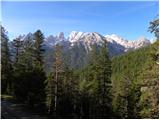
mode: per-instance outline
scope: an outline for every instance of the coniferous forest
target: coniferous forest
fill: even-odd
[[[64,46],[57,44],[53,51],[49,52],[52,54],[54,61],[51,66],[52,68],[49,72],[45,68],[45,51],[43,44],[45,37],[40,29],[33,33],[34,38],[28,38],[28,41],[22,41],[20,36],[12,40],[8,40],[7,31],[2,25],[1,28],[1,91],[2,95],[11,95],[14,102],[24,104],[34,111],[46,117],[44,118],[71,118],[82,119],[86,118],[90,119],[95,118],[118,118],[122,119],[127,118],[159,118],[159,70],[158,72],[159,64],[159,52],[158,48],[159,44],[159,19],[150,22],[149,31],[154,34],[157,39],[155,42],[148,46],[118,56],[110,57],[108,52],[107,43],[105,40],[101,47],[93,45],[88,57],[88,61],[82,68],[76,68],[69,64],[70,58],[65,56],[62,50]],[[2,111],[2,118],[4,117]]]

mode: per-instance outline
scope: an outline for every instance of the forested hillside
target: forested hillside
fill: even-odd
[[[49,118],[158,118],[159,108],[158,109],[159,101],[158,103],[159,91],[159,70],[158,72],[159,64],[159,52],[158,48],[159,44],[158,36],[157,32],[159,32],[159,24],[156,19],[155,21],[151,22],[151,26],[149,30],[154,33],[157,39],[153,44],[125,54],[120,56],[116,56],[112,58],[109,57],[108,44],[105,40],[99,48],[95,45],[91,45],[92,49],[87,55],[88,62],[81,68],[74,67],[68,62],[72,59],[70,56],[66,56],[63,52],[64,45],[56,44],[54,51],[50,51],[52,55],[50,57],[54,62],[52,63],[50,72],[45,70],[45,50],[43,46],[44,36],[41,30],[38,30],[33,33],[34,38],[30,38],[26,41],[22,41],[21,36],[14,39],[10,44],[12,44],[14,51],[10,51],[9,41],[7,33],[3,27],[1,27],[1,39],[2,37],[1,46],[1,71],[2,75],[1,80],[1,86],[2,94],[7,94],[13,96],[14,101],[18,103],[22,103],[26,105],[31,109],[44,114]],[[78,61],[83,61],[83,59],[78,59]],[[76,56],[75,59],[77,62]]]
[[[112,78],[113,90],[112,88],[113,96],[113,103],[112,101],[114,111],[121,117],[124,118],[157,118],[158,112],[158,55],[158,41],[156,41],[156,42],[149,46],[129,53],[112,59]]]

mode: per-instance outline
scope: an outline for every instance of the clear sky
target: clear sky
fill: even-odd
[[[158,1],[146,1],[141,2],[135,1],[131,2],[131,1],[120,2],[116,1],[86,2],[87,1],[81,2],[66,2],[62,1],[58,2],[42,2],[38,1],[34,2],[29,1],[27,2],[20,2],[2,1],[2,25],[7,29],[10,40],[21,34],[26,34],[30,32],[34,32],[38,29],[41,29],[45,36],[51,35],[55,35],[62,31],[67,38],[71,31],[97,32],[103,35],[110,34],[116,34],[127,39],[132,40],[137,38],[141,36],[144,36],[150,39],[154,37],[152,34],[147,31],[148,30],[149,22],[155,18],[158,14]]]

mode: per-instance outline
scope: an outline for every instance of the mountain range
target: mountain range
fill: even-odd
[[[91,50],[92,49],[92,45],[97,45],[95,46],[100,47],[106,40],[110,57],[123,54],[128,52],[131,51],[147,46],[151,44],[150,40],[147,39],[143,37],[141,37],[135,40],[127,40],[115,34],[107,35],[104,36],[96,32],[84,32],[72,31],[68,37],[66,39],[63,32],[61,32],[57,35],[55,36],[51,35],[45,38],[43,45],[45,49],[45,61],[47,61],[45,67],[46,65],[46,69],[50,69],[52,65],[54,60],[53,58],[53,54],[54,48],[56,44],[59,44],[63,46],[63,49],[64,57],[68,59],[69,63],[70,64],[75,68],[83,67],[87,62],[88,60],[88,54]],[[34,38],[33,34],[31,33],[28,34],[23,36],[20,38],[24,41],[33,40]]]
[[[71,48],[75,46],[84,46],[84,47],[87,52],[91,50],[91,46],[95,44],[99,46],[100,45],[105,41],[108,43],[108,47],[110,55],[110,56],[119,55],[127,52],[133,50],[146,46],[152,43],[147,39],[143,37],[141,37],[136,40],[134,40],[130,41],[123,38],[115,34],[114,34],[103,36],[96,32],[82,32],[72,31],[67,39],[66,37],[65,39],[63,31],[58,34],[60,35],[54,36],[52,35],[46,38],[44,43],[47,47],[51,48],[53,47],[58,43],[64,46]]]

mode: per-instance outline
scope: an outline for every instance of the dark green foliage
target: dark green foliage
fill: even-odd
[[[158,48],[158,42],[157,42],[152,45],[148,47],[142,48],[133,52],[131,52],[125,55],[113,58],[112,63],[112,67],[113,75],[112,73],[113,91],[113,102],[112,102],[115,113],[119,115],[120,118],[157,118],[158,112],[158,102],[157,104],[158,98],[155,97],[158,96],[158,66],[156,65],[157,59],[153,59],[155,55],[157,58]],[[153,108],[153,103],[154,105],[154,113],[151,113],[151,109]],[[148,102],[144,102],[148,100],[146,99],[150,100]],[[146,90],[147,88],[147,92],[143,92]],[[154,85],[153,89],[152,85]]]
[[[45,104],[45,89],[44,91],[45,86],[44,81],[46,80],[45,73],[43,69],[43,60],[42,53],[43,55],[42,45],[43,41],[41,37],[40,38],[36,37],[35,42],[30,38],[29,37],[26,41],[22,41],[21,37],[19,37],[13,41],[13,46],[15,49],[15,57],[14,55],[15,60],[13,66],[14,64],[14,95],[16,99],[20,101],[28,104],[32,107],[37,109],[40,110],[40,106],[42,107],[41,110]],[[39,35],[43,36],[42,34]]]
[[[150,22],[149,31],[152,33],[154,33],[156,38],[159,39],[159,17],[154,20]]]
[[[1,79],[1,92],[4,93],[11,94],[12,92],[12,69],[10,55],[8,43],[9,39],[8,38],[7,33],[3,27],[1,25],[1,76],[2,74]]]
[[[54,86],[53,75],[51,72],[48,76],[48,77],[45,82],[46,86],[45,88],[46,92],[46,105],[48,109],[47,111],[49,114],[53,113],[54,107],[53,109],[54,103]]]
[[[149,46],[129,53],[112,59],[112,76],[113,90],[112,88],[113,98],[112,102],[113,106],[113,109],[117,115],[121,118],[158,118],[158,111],[159,113],[158,106],[158,95],[159,91],[158,90],[159,86],[158,85],[159,81],[158,76],[158,64],[159,52],[158,47],[159,45],[157,40],[156,42]],[[150,24],[149,31],[154,33],[158,40],[159,35],[159,19],[157,19],[152,22],[150,22]]]
[[[32,70],[27,71],[29,72],[20,72],[15,76],[16,82],[17,83],[19,84],[15,84],[15,97],[22,102],[26,102],[27,103],[33,107],[44,104],[45,96],[44,91],[43,91],[45,86],[44,85],[44,80],[46,79],[45,76],[44,72],[41,69],[35,68]]]
[[[142,74],[138,77],[139,81],[138,81],[140,85],[141,89],[141,94],[139,103],[140,105],[140,112],[139,112],[141,117],[144,118],[159,118],[159,107],[158,109],[159,102],[158,98],[159,94],[159,81],[158,64],[157,59],[154,59],[154,56],[157,56],[158,50],[159,52],[158,48],[159,44],[157,40],[150,48],[150,57],[149,61],[147,61],[144,65],[143,69],[142,70]],[[154,54],[156,55],[153,55]]]
[[[111,106],[111,62],[108,56],[106,45],[106,43],[104,43],[102,47],[99,49],[94,45],[91,53],[90,54],[90,62],[88,66],[81,70],[81,74],[79,76],[79,82],[78,86],[79,96],[80,102],[78,103],[79,109],[79,114],[80,118],[110,118],[112,113]]]
[[[60,106],[58,105],[59,99],[59,91],[61,91],[62,81],[63,66],[62,55],[62,46],[58,45],[56,45],[55,52],[55,56],[54,54],[55,58],[54,57],[55,61],[53,65],[53,71],[50,75],[47,81],[47,85],[46,89],[47,93],[47,98],[46,100],[48,108],[48,113],[50,114],[54,114],[54,117],[57,117],[58,113],[57,108]]]
[[[98,62],[97,70],[94,72],[98,72],[95,74],[97,75],[96,78],[98,81],[98,94],[97,94],[99,106],[101,110],[100,111],[99,116],[100,114],[100,118],[106,118],[107,116],[107,111],[112,110],[110,109],[111,107],[111,90],[110,92],[111,88],[111,62],[108,55],[107,50],[106,43],[104,43],[102,47],[101,49],[100,47],[100,52],[98,56],[98,59],[97,64]]]
[[[88,67],[84,68],[86,69],[80,70],[78,74],[79,78],[78,77],[79,82],[77,86],[77,90],[78,94],[77,99],[77,104],[76,102],[77,107],[76,108],[77,114],[79,117],[80,118],[95,118],[96,114],[96,101],[97,103],[96,98],[97,83],[98,82],[93,79],[93,73],[91,68],[93,67],[89,66]]]
[[[42,46],[43,46],[44,37],[42,32],[39,30],[37,30],[34,34],[34,42],[35,40],[34,47],[34,51],[35,53],[34,54],[36,59],[35,64],[37,64],[41,66],[43,65],[43,56],[44,50]]]
[[[76,82],[74,78],[75,78],[74,73],[73,75],[73,70],[67,66],[66,67],[65,65],[64,70],[62,77],[62,81],[60,86],[61,90],[60,88],[61,93],[59,95],[59,100],[58,105],[59,103],[58,112],[60,117],[61,115],[61,118],[74,118],[74,106],[76,101],[75,100],[76,96],[75,95],[76,91],[75,88]]]
[[[113,96],[113,100],[112,105],[113,103],[113,108],[116,114],[122,118],[136,118],[138,117],[138,113],[135,111],[139,108],[136,107],[138,106],[137,101],[139,100],[139,96],[140,92],[139,87],[137,84],[137,78],[141,73],[141,69],[142,69],[145,62],[148,61],[148,48],[144,48],[128,53],[128,54],[113,58],[112,61],[112,78],[113,90],[112,88]],[[131,106],[128,106],[129,105]]]
[[[22,36],[21,36],[17,37],[17,38],[12,41],[14,42],[12,42],[15,53],[14,59],[14,63],[17,64],[19,61],[18,62],[20,54],[22,51],[23,41],[21,40]]]
[[[50,73],[46,82],[47,83],[46,90],[47,97],[46,101],[48,109],[48,112],[51,116],[51,118],[72,118],[74,117],[74,113],[75,95],[75,83],[76,81],[74,79],[73,70],[66,64],[65,63],[62,59],[62,46],[58,45],[56,45],[55,54],[55,61],[53,65],[53,71],[51,74]]]

